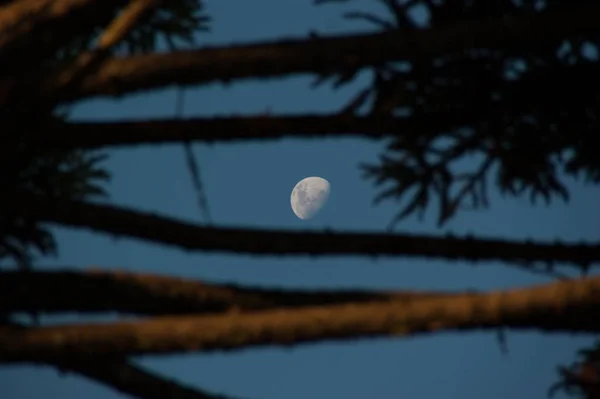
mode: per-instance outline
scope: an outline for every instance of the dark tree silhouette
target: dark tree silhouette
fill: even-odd
[[[242,46],[193,48],[194,35],[209,28],[210,19],[198,0],[0,0],[0,188],[0,259],[21,269],[0,271],[0,361],[50,364],[74,372],[140,398],[218,398],[222,396],[185,387],[139,368],[128,360],[132,355],[188,351],[233,350],[248,346],[291,345],[326,340],[429,333],[451,330],[502,329],[600,333],[600,278],[594,277],[569,278],[542,286],[488,293],[435,292],[295,291],[202,283],[161,276],[94,271],[39,272],[33,266],[33,257],[57,252],[50,225],[90,229],[190,250],[287,255],[328,255],[437,257],[453,261],[497,260],[535,272],[564,276],[586,272],[600,261],[600,243],[527,242],[480,237],[424,236],[393,233],[394,224],[406,216],[437,208],[438,222],[444,224],[463,209],[489,207],[488,187],[514,197],[569,201],[569,193],[562,180],[568,175],[588,184],[600,184],[600,159],[597,155],[600,105],[600,3],[589,0],[512,1],[508,0],[378,0],[387,7],[387,15],[372,15],[357,9],[345,14],[347,18],[367,20],[378,27],[375,33],[322,37],[316,34]],[[400,209],[387,232],[300,232],[210,227],[109,204],[105,189],[109,174],[103,169],[101,148],[174,142],[221,142],[353,135],[390,141],[377,163],[362,165],[365,177],[381,187],[374,200],[398,200]],[[370,70],[372,80],[335,113],[168,120],[74,121],[60,111],[62,105],[97,96],[117,96],[159,88],[307,74],[314,76],[316,85],[330,83],[334,89],[352,82],[358,71]],[[554,387],[588,398],[599,398],[598,348],[582,351],[583,361],[559,369],[560,382]],[[139,315],[145,318],[100,325],[26,325],[15,322],[15,313],[52,314],[70,311],[90,313],[114,312]],[[469,156],[480,161],[474,170],[461,170],[455,164]],[[414,6],[426,7],[428,21],[415,21],[410,11]],[[155,52],[160,39],[169,45],[170,52]],[[188,158],[191,173],[197,172],[193,158]],[[196,175],[198,194],[202,197],[202,185]]]

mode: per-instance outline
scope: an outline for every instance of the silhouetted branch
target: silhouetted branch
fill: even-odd
[[[512,242],[504,240],[425,236],[425,235],[368,233],[338,233],[330,232],[318,233],[283,231],[263,229],[244,229],[204,227],[149,213],[114,206],[72,201],[53,201],[42,198],[23,195],[15,199],[14,209],[26,209],[28,214],[40,220],[68,226],[86,228],[116,235],[132,237],[188,250],[195,250],[246,253],[285,256],[302,254],[319,255],[359,255],[374,256],[381,255],[404,256],[415,256],[456,260],[460,259],[473,261],[488,260],[500,260],[510,262],[566,262],[584,266],[600,261],[600,244],[565,245],[561,243],[548,244],[528,242]]]
[[[93,15],[97,17],[102,10],[110,9],[121,4],[127,4],[125,0],[22,0],[10,2],[0,8],[0,58],[9,59],[8,55],[18,51],[19,53],[35,52],[41,43],[48,45],[48,39],[52,39],[57,45],[70,33],[69,29],[79,29],[74,21],[82,22],[82,17]]]
[[[326,38],[292,39],[271,43],[202,49],[198,50],[135,56],[111,59],[94,75],[85,80],[80,87],[65,95],[63,100],[68,101],[100,95],[116,95],[174,85],[204,84],[217,81],[228,82],[236,79],[284,77],[291,74],[306,73],[332,74],[341,71],[350,71],[369,66],[378,66],[390,61],[426,59],[436,55],[472,48],[500,48],[516,50],[560,40],[566,37],[600,32],[597,20],[600,13],[600,5],[577,6],[521,17],[505,17],[494,20],[461,21],[457,24],[412,32],[388,32],[364,35],[349,35]]]
[[[125,394],[144,399],[234,399],[230,397],[191,388],[171,380],[159,376],[129,362],[124,361],[99,359],[95,358],[86,359],[57,361],[50,364],[58,366],[62,370],[74,372],[81,375],[106,385]]]
[[[36,140],[40,145],[62,148],[95,148],[109,146],[173,143],[185,141],[193,141],[212,142],[265,139],[279,139],[288,137],[309,138],[321,138],[329,136],[358,136],[372,138],[380,138],[391,133],[412,135],[425,129],[436,130],[461,121],[461,116],[456,113],[449,113],[443,115],[407,118],[342,116],[338,115],[288,115],[268,117],[261,116],[239,117],[226,117],[127,121],[115,122],[83,122],[61,123],[52,128],[52,134],[39,134]]]
[[[236,310],[256,310],[273,308],[294,307],[350,302],[397,301],[410,301],[418,299],[453,295],[449,292],[340,290],[310,290],[272,289],[242,286],[231,284],[214,284],[158,275],[110,271],[90,271],[80,272],[68,271],[50,272],[0,272],[0,314],[7,313],[33,311],[43,313],[68,312],[103,312],[114,311],[128,313],[154,315],[169,314],[214,313]]]
[[[527,288],[481,294],[466,294],[445,298],[424,299],[410,303],[393,301],[380,303],[329,305],[292,310],[288,309],[242,313],[233,312],[215,316],[160,317],[139,321],[126,321],[107,324],[68,325],[23,329],[0,327],[0,362],[34,362],[66,356],[124,356],[199,351],[232,350],[250,346],[280,345],[289,346],[309,342],[381,336],[399,336],[457,330],[495,329],[499,327],[523,330],[540,330],[546,332],[574,332],[587,333],[600,332],[600,319],[596,317],[600,309],[600,277],[567,281]]]
[[[111,55],[110,50],[126,37],[144,15],[158,5],[159,0],[132,0],[113,20],[107,28],[103,31],[98,40],[98,44],[94,50],[80,54],[71,66],[62,70],[52,81],[49,87],[43,89],[49,91],[54,95],[63,90],[67,90],[77,85],[88,75],[92,74]]]

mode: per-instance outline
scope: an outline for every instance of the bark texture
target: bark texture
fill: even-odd
[[[600,277],[561,282],[529,288],[493,292],[485,294],[466,294],[445,298],[424,299],[410,303],[392,301],[385,303],[355,303],[309,307],[293,311],[285,310],[260,311],[247,313],[231,312],[223,315],[205,316],[158,317],[146,320],[126,321],[107,324],[69,325],[26,329],[9,327],[0,327],[0,362],[40,361],[57,358],[84,356],[120,356],[198,351],[230,350],[253,346],[280,345],[288,346],[308,342],[382,336],[405,336],[418,333],[447,331],[506,328],[552,332],[600,333],[600,319],[596,316],[600,310]]]

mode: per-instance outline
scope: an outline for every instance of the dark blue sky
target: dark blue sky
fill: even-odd
[[[502,355],[493,333],[446,334],[406,339],[388,339],[307,345],[292,349],[262,348],[232,353],[142,358],[139,362],[174,379],[209,390],[246,398],[276,399],[337,398],[427,398],[502,399],[513,397],[542,397],[556,377],[555,365],[572,361],[575,350],[591,342],[590,338],[509,332],[508,337],[509,355]],[[215,224],[296,229],[384,230],[396,210],[394,204],[370,205],[375,192],[370,182],[361,179],[358,162],[374,162],[383,147],[382,143],[356,139],[290,140],[205,146],[196,145],[213,220]],[[329,258],[279,258],[193,254],[80,231],[57,229],[61,250],[59,258],[47,261],[52,266],[103,267],[168,274],[212,281],[294,287],[349,287],[415,289],[488,289],[518,286],[547,281],[499,263],[470,264],[409,259]],[[423,223],[412,217],[397,227],[404,232],[474,234],[504,238],[578,241],[597,240],[600,232],[597,213],[600,190],[572,183],[572,203],[533,208],[526,200],[511,200],[492,194],[490,211],[464,212],[441,230],[435,229],[433,210]],[[111,150],[108,167],[115,174],[109,189],[114,202],[200,222],[201,218],[180,145]],[[214,18],[212,33],[199,36],[199,44],[244,42],[287,36],[304,36],[311,30],[322,32],[364,31],[368,26],[340,18],[344,7],[337,5],[314,7],[310,1],[255,0],[251,1],[220,0],[208,2],[207,10]],[[269,108],[274,113],[326,112],[336,110],[365,82],[366,74],[355,84],[334,92],[327,86],[311,90],[312,77],[237,83],[227,87],[216,85],[186,91],[185,114],[203,116],[257,113]],[[123,395],[74,375],[61,376],[50,367],[0,367],[0,385],[9,398],[114,399]],[[176,98],[173,89],[117,101],[99,100],[84,103],[73,110],[77,119],[135,118],[173,116]],[[296,218],[289,206],[289,195],[295,183],[306,176],[320,176],[330,181],[332,190],[327,206],[314,220],[302,221]],[[375,1],[353,1],[354,8],[374,9]]]

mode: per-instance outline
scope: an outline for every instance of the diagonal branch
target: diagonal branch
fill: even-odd
[[[599,34],[600,27],[597,21],[600,14],[600,5],[595,3],[519,17],[504,17],[494,20],[463,21],[459,23],[442,27],[411,32],[387,32],[374,34],[338,36],[325,38],[291,39],[268,43],[215,48],[211,47],[198,50],[115,58],[107,61],[97,74],[86,79],[80,86],[64,96],[63,101],[72,101],[87,97],[103,95],[116,95],[174,85],[206,84],[217,81],[228,82],[238,79],[284,77],[292,74],[307,73],[327,74],[379,65],[389,61],[425,59],[435,56],[471,48],[503,48],[515,51],[537,45],[555,42],[574,35]]]
[[[125,38],[143,16],[159,4],[159,0],[131,0],[126,8],[119,14],[115,18],[99,37],[97,47],[92,51],[81,54],[79,56],[72,65],[59,73],[45,89],[52,91],[57,91],[67,90],[79,84],[85,76],[90,74],[96,70],[110,55],[110,50]]]
[[[111,7],[128,2],[124,0],[105,0],[101,1],[95,0],[21,0],[10,2],[0,8],[0,54],[26,41],[35,39],[41,32],[53,30],[67,25],[83,13],[89,13],[100,6]],[[27,49],[20,48],[21,52]]]
[[[192,388],[153,373],[125,359],[78,356],[65,357],[46,359],[40,363],[58,368],[62,372],[72,372],[96,381],[125,394],[143,399],[235,399],[231,397]],[[10,323],[11,327],[17,330],[27,329],[23,325]]]
[[[70,37],[76,32],[81,31],[92,18],[98,19],[98,15],[103,15],[118,5],[125,4],[127,0],[21,0],[10,2],[0,8],[0,59],[9,59],[14,62],[14,56],[25,57],[29,54],[41,52],[51,54],[55,47],[63,44],[64,39]]]
[[[233,399],[233,398],[198,390],[159,376],[129,362],[116,360],[106,360],[94,358],[88,359],[83,358],[51,362],[51,365],[57,366],[62,370],[71,371],[101,383],[125,394],[135,397],[146,399]]]
[[[336,233],[328,231],[321,233],[299,232],[259,229],[219,228],[196,225],[157,215],[114,206],[71,201],[54,201],[34,196],[22,195],[14,198],[12,205],[9,198],[4,199],[10,209],[22,209],[36,219],[68,226],[86,228],[107,233],[136,238],[165,245],[171,245],[183,249],[269,255],[297,255],[302,254],[319,255],[414,256],[455,260],[461,259],[470,261],[499,260],[510,262],[563,262],[586,266],[600,261],[600,244],[586,245],[572,245],[509,241],[496,239],[455,238],[451,236],[441,237],[405,234],[359,233]]]
[[[301,290],[256,288],[233,285],[219,285],[171,277],[148,274],[106,271],[96,271],[76,272],[72,271],[44,272],[0,272],[0,313],[29,312],[51,313],[72,311],[85,312],[101,312],[116,311],[126,313],[155,315],[168,314],[215,313],[236,310],[258,310],[276,308],[290,308],[349,302],[367,302],[396,300],[409,302],[415,299],[453,295],[449,292],[399,291],[393,292],[358,290]]]
[[[215,316],[159,317],[145,320],[127,321],[105,324],[67,325],[24,329],[0,327],[0,362],[29,362],[68,356],[125,356],[147,354],[160,354],[196,351],[230,350],[253,346],[276,345],[289,346],[309,342],[381,336],[405,336],[413,334],[460,330],[495,329],[499,327],[524,330],[540,330],[548,332],[600,333],[600,276],[485,294],[466,294],[443,298],[424,299],[410,303],[393,301],[380,303],[331,305],[304,308],[227,314]]]

